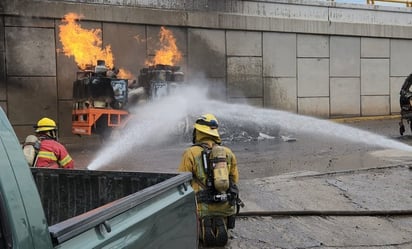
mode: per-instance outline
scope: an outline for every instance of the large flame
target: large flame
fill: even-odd
[[[79,68],[84,70],[89,66],[95,66],[98,60],[104,60],[108,68],[113,68],[114,60],[110,45],[108,45],[104,48],[102,48],[101,31],[100,29],[92,29],[90,30],[84,29],[75,21],[81,18],[80,16],[74,13],[69,13],[65,15],[61,25],[59,25],[60,32],[59,34],[60,40],[63,46],[63,51],[65,55],[69,57],[73,56],[75,61]]]
[[[159,35],[160,39],[160,49],[156,51],[155,56],[152,60],[146,60],[146,65],[155,65],[159,64],[170,65],[175,65],[180,62],[182,58],[182,54],[179,50],[176,44],[176,40],[171,31],[162,26],[160,29]]]

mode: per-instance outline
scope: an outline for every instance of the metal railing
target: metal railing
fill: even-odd
[[[408,0],[366,0],[368,5],[369,4],[374,5],[376,1],[377,2],[381,2],[396,3],[400,3],[404,4],[408,7],[412,7],[412,1]]]

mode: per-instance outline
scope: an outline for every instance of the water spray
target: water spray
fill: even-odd
[[[134,113],[134,118],[128,123],[128,127],[122,131],[123,134],[114,142],[100,151],[95,158],[87,168],[93,170],[98,169],[128,154],[133,153],[133,150],[138,150],[148,145],[154,146],[162,144],[171,137],[181,121],[188,117],[197,117],[203,113],[213,113],[218,119],[235,124],[250,123],[252,122],[260,127],[273,127],[277,126],[282,129],[297,132],[336,137],[356,143],[361,143],[384,148],[388,148],[406,151],[412,151],[412,147],[406,144],[366,131],[330,121],[283,111],[253,107],[246,104],[232,104],[209,99],[207,95],[208,89],[204,87],[189,86],[183,88],[171,95],[143,105],[136,106],[130,113]]]
[[[153,146],[162,144],[173,136],[176,129],[183,120],[189,115],[196,113],[197,116],[202,112],[203,106],[199,105],[200,102],[204,103],[206,101],[207,89],[203,87],[186,87],[175,93],[157,100],[147,103],[143,105],[139,105],[132,109],[133,117],[118,139],[107,147],[102,149],[95,159],[91,163],[87,168],[90,169],[97,169],[131,152],[147,145]]]
[[[412,151],[412,147],[408,145],[388,138],[377,134],[345,125],[336,123],[330,121],[283,111],[268,109],[263,109],[245,105],[240,106],[232,104],[226,104],[224,109],[222,108],[216,108],[215,114],[218,116],[223,116],[230,119],[234,122],[245,122],[245,120],[253,120],[253,122],[262,126],[271,127],[269,126],[277,125],[286,130],[297,132],[310,133],[332,137],[336,137],[348,141],[381,147],[384,148],[389,148],[407,151]],[[222,104],[215,101],[210,101],[209,106],[214,107],[222,106],[220,105]],[[239,111],[240,107],[242,111]]]

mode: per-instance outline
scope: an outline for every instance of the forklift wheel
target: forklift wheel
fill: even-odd
[[[408,120],[408,123],[410,124],[410,128],[412,132],[412,121],[410,120]]]
[[[401,124],[399,130],[401,136],[404,134],[405,130],[405,128],[403,124]]]
[[[100,137],[101,142],[104,143],[108,141],[110,139],[113,128],[107,126],[108,120],[108,119],[107,115],[102,115],[96,122],[93,132],[99,135]]]

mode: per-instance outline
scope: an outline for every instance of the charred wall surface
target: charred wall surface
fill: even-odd
[[[183,58],[180,64],[189,82],[201,78],[210,83],[213,94],[216,98],[231,102],[246,101],[259,107],[272,108],[321,117],[387,115],[399,112],[399,91],[404,79],[412,72],[408,62],[412,56],[412,26],[409,9],[377,6],[363,6],[322,2],[290,1],[189,1],[185,0],[165,1],[41,1],[5,0],[0,7],[0,105],[6,112],[18,135],[22,137],[33,131],[31,126],[43,115],[58,120],[62,137],[71,137],[72,84],[78,69],[73,59],[63,54],[59,34],[59,26],[64,15],[71,12],[84,16],[79,22],[84,29],[101,29],[102,47],[110,45],[114,55],[116,66],[126,68],[136,76],[145,65],[145,61],[153,57],[158,45],[158,32],[162,25],[173,31]]]

